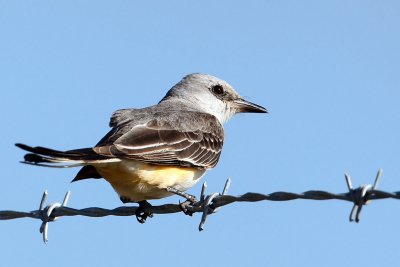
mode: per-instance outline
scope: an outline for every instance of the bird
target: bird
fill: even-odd
[[[148,217],[152,217],[151,212],[146,211],[151,204],[147,200],[160,199],[176,194],[186,198],[189,203],[196,202],[195,197],[185,192],[199,181],[206,171],[215,167],[219,161],[224,141],[224,123],[237,113],[268,113],[267,109],[244,99],[225,81],[209,74],[196,73],[185,76],[167,92],[165,96],[155,105],[143,108],[135,108],[121,109],[114,112],[109,121],[110,131],[93,147],[61,151],[39,146],[33,147],[18,142],[14,145],[30,153],[25,154],[22,163],[40,166],[61,168],[70,167],[81,167],[72,182],[91,178],[98,179],[104,178],[114,189],[123,203],[138,203],[140,207],[136,211],[136,218],[140,223],[144,223]],[[183,212],[187,212],[182,204]]]

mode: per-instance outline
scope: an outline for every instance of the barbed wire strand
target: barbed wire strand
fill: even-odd
[[[337,194],[319,190],[312,190],[301,193],[294,193],[281,191],[268,194],[252,193],[251,192],[238,196],[227,195],[232,180],[228,178],[221,193],[216,193],[206,194],[207,182],[203,184],[199,201],[193,205],[187,206],[187,210],[192,213],[198,212],[203,214],[199,225],[199,231],[203,230],[208,216],[216,212],[223,206],[236,202],[280,201],[288,201],[297,199],[316,200],[330,200],[334,199],[348,201],[354,204],[349,217],[350,222],[359,222],[362,207],[374,200],[391,198],[394,199],[400,199],[400,191],[391,193],[376,189],[382,177],[382,170],[380,169],[377,174],[373,185],[367,184],[354,189],[349,174],[345,173],[345,178],[349,192]],[[48,193],[45,191],[40,202],[39,209],[29,212],[9,211],[11,210],[0,211],[0,220],[8,220],[22,218],[32,218],[41,220],[40,233],[42,233],[44,243],[48,243],[48,224],[64,216],[76,216],[78,215],[90,217],[121,216],[133,216],[138,207],[134,206],[124,206],[113,209],[107,209],[95,207],[80,209],[74,209],[66,206],[70,197],[70,191],[67,192],[62,203],[53,203],[45,206]],[[156,214],[168,214],[182,212],[181,206],[177,204],[167,204],[163,205],[146,207],[144,211]]]

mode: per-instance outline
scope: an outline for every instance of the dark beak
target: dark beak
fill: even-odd
[[[243,99],[237,99],[233,101],[239,113],[268,113],[267,109],[261,106],[250,102]]]

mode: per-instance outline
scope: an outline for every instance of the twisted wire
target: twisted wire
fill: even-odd
[[[228,179],[221,193],[213,193],[206,195],[207,184],[204,182],[201,192],[200,200],[195,204],[187,206],[187,210],[193,213],[200,212],[202,216],[199,228],[200,231],[204,229],[205,223],[209,215],[218,211],[222,207],[237,202],[279,201],[289,201],[298,199],[311,200],[342,200],[354,203],[348,220],[352,221],[359,222],[362,207],[373,200],[388,199],[400,199],[400,191],[394,192],[388,192],[377,189],[383,170],[379,170],[373,185],[367,184],[354,189],[349,175],[345,174],[348,190],[346,193],[334,193],[318,190],[312,190],[301,193],[296,193],[280,191],[268,194],[254,193],[251,192],[238,196],[227,195],[231,181]],[[97,207],[93,207],[81,209],[75,209],[66,206],[70,196],[70,192],[67,193],[62,204],[58,203],[54,203],[46,206],[44,204],[47,197],[47,191],[45,191],[40,203],[39,209],[29,212],[24,212],[8,210],[0,211],[0,220],[7,220],[23,218],[30,218],[43,220],[39,231],[43,234],[43,240],[46,244],[48,240],[48,223],[56,220],[61,217],[68,216],[78,216],[76,215],[91,217],[120,216],[134,216],[138,206],[125,206],[112,209],[106,209]],[[163,205],[145,207],[145,211],[157,214],[168,214],[181,212],[183,208],[178,204],[167,204]]]

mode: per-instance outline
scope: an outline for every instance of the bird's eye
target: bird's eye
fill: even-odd
[[[214,85],[211,89],[213,93],[217,95],[221,95],[225,92],[223,86],[218,84],[219,85]]]

